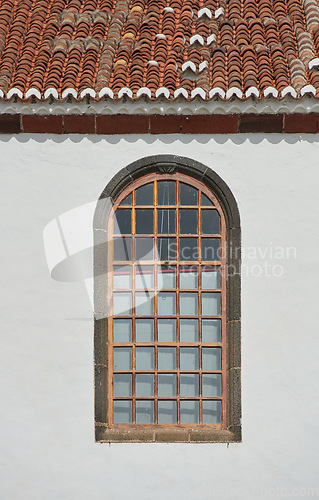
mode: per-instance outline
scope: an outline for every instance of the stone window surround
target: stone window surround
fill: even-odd
[[[226,184],[216,173],[206,166],[194,160],[174,155],[158,155],[141,159],[127,166],[118,172],[108,184],[100,196],[94,218],[94,308],[95,312],[94,329],[95,396],[95,437],[97,442],[241,442],[241,398],[240,317],[240,254],[241,238],[239,213],[235,198]],[[227,430],[205,429],[145,429],[120,430],[107,428],[107,320],[104,301],[107,290],[107,264],[105,244],[105,231],[110,209],[109,199],[114,200],[132,181],[149,173],[156,172],[171,172],[176,171],[190,176],[204,183],[219,200],[225,215],[227,230],[227,267],[233,271],[227,277],[227,375],[228,379],[227,402],[227,416],[228,426]]]

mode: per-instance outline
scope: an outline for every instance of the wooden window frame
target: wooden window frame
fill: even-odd
[[[94,219],[95,335],[95,417],[96,441],[103,442],[241,442],[240,353],[240,221],[236,202],[228,187],[216,173],[199,163],[185,158],[165,155],[161,156],[145,158],[121,170],[104,190],[99,200]],[[221,240],[225,242],[226,249],[222,252],[221,265],[224,270],[221,289],[222,301],[222,340],[221,344],[222,354],[222,396],[222,424],[113,424],[108,415],[112,415],[112,378],[113,368],[110,363],[112,348],[112,338],[110,332],[112,318],[108,317],[109,305],[106,300],[112,296],[110,275],[108,272],[113,261],[108,240],[111,234],[112,215],[129,191],[154,180],[179,180],[183,182],[188,182],[205,194],[214,197],[215,205],[221,216]],[[193,262],[186,262],[182,265],[191,265]],[[215,265],[210,260],[206,265]],[[203,264],[196,261],[196,265]]]

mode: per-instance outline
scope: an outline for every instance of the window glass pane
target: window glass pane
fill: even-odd
[[[211,293],[205,292],[203,293],[202,294],[202,315],[205,316],[209,316],[220,315],[220,305],[221,307],[220,298],[220,293],[218,292],[213,292]]]
[[[131,266],[127,266],[123,265],[125,266],[114,266],[113,271],[113,288],[116,289],[128,289],[132,288],[132,268]]]
[[[114,261],[131,261],[132,259],[132,238],[128,237],[123,237],[125,238],[114,238],[113,243],[113,247]]]
[[[180,401],[180,419],[181,423],[186,424],[193,424],[191,423],[197,424],[199,421],[199,406],[198,401],[191,401],[184,400]]]
[[[221,422],[221,401],[203,401],[203,423],[206,424],[220,424]]]
[[[136,269],[135,282],[135,288],[148,290],[154,287],[154,270],[153,266],[142,266],[138,265],[135,269]]]
[[[203,397],[217,397],[221,396],[221,375],[217,374],[203,374],[202,379],[202,393]]]
[[[114,370],[116,371],[120,371],[131,370],[132,368],[132,348],[130,347],[114,347]]]
[[[154,320],[152,319],[136,319],[136,342],[153,342],[154,340]]]
[[[180,369],[184,371],[191,371],[198,370],[199,363],[198,362],[198,348],[185,347],[181,347],[180,350]]]
[[[174,374],[159,374],[158,377],[158,396],[161,397],[175,397],[176,395],[176,375]]]
[[[202,323],[202,342],[221,342],[221,320],[218,319],[214,320],[204,320],[203,318]]]
[[[220,348],[206,348],[206,347],[202,349],[202,369],[206,371],[210,371],[221,370],[221,352]]]
[[[129,194],[122,202],[120,206],[127,205],[132,205],[132,194]]]
[[[197,261],[199,258],[198,238],[180,238],[180,260],[185,261]]]
[[[176,200],[175,191],[175,187],[176,185],[174,181],[158,181],[157,184],[157,204],[160,205],[175,205]]]
[[[138,315],[153,315],[154,313],[154,301],[153,292],[136,292],[135,295],[135,314]]]
[[[149,183],[135,190],[135,201],[136,205],[153,205],[154,203],[154,194],[153,183]]]
[[[197,205],[198,201],[198,190],[188,184],[180,183],[180,205]]]
[[[114,423],[132,423],[132,401],[129,401],[122,400],[118,401],[114,401]]]
[[[177,421],[177,410],[176,401],[158,401],[158,423],[165,423],[169,424],[178,422]]]
[[[219,289],[220,287],[220,267],[215,267],[207,266],[202,268],[202,289]]]
[[[136,422],[139,423],[154,423],[154,401],[144,400],[137,400],[136,403]]]
[[[180,341],[183,342],[198,342],[198,320],[181,319],[180,322]]]
[[[135,218],[136,218],[135,222],[136,226],[136,234],[153,234],[154,230],[153,221],[153,210],[149,209],[136,209],[135,214]]]
[[[179,210],[180,224],[180,233],[183,234],[197,234],[198,232],[198,211],[196,210],[188,210],[184,209],[186,210]]]
[[[158,299],[158,315],[175,315],[176,313],[176,293],[170,292],[159,292],[157,297]]]
[[[116,291],[113,295],[113,315],[129,315],[131,314],[132,304],[132,294],[130,293],[125,292],[121,293]]]
[[[131,224],[131,209],[121,209],[116,211],[114,218],[114,223],[113,228],[114,234],[130,234],[132,233]]]
[[[199,376],[195,374],[181,374],[180,377],[180,396],[183,397],[198,397],[199,395]]]
[[[161,370],[175,370],[176,368],[176,348],[169,348],[159,347],[158,350],[158,369]]]
[[[114,319],[113,323],[114,333],[114,342],[131,342],[132,340],[132,320],[128,319]]]
[[[150,397],[154,396],[154,375],[152,374],[136,374],[136,396],[139,397]]]
[[[153,260],[154,258],[154,239],[152,238],[136,238],[135,241],[135,260],[138,261]]]
[[[175,209],[168,209],[164,210],[158,209],[157,214],[157,222],[158,226],[157,230],[158,234],[176,234],[176,213]]]
[[[220,240],[217,238],[202,238],[201,242],[202,244],[202,261],[220,261],[221,257],[220,246]]]
[[[152,347],[137,347],[136,350],[136,370],[154,370],[154,348]]]
[[[176,238],[159,238],[157,239],[158,251],[158,259],[161,261],[172,261],[176,260],[177,254]]]
[[[162,266],[158,268],[158,289],[165,289],[176,288],[176,267],[174,266]]]
[[[180,295],[180,314],[182,315],[193,316],[193,315],[197,316],[198,314],[198,295],[197,293],[185,292],[181,292]]]
[[[132,396],[132,375],[130,374],[114,374],[114,396],[117,397],[128,397]]]
[[[202,194],[202,206],[213,206],[213,203],[206,195]]]
[[[197,289],[198,287],[198,268],[193,266],[181,266],[180,269],[180,288],[183,289]]]
[[[219,213],[215,210],[203,210],[201,211],[202,221],[202,234],[220,234],[220,218]]]
[[[158,319],[158,341],[161,342],[175,342],[176,340],[176,320],[174,319]]]

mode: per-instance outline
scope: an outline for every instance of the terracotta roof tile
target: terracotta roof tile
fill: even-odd
[[[80,98],[85,95],[98,98],[102,88],[104,95],[131,95],[134,99],[144,94],[153,99],[162,94],[174,99],[174,93],[205,98],[215,95],[236,96],[254,95],[263,98],[265,94],[281,97],[281,92],[300,97],[309,89],[319,97],[319,38],[319,5],[318,0],[223,0],[47,0],[31,1],[3,0],[0,4],[0,87],[5,99],[9,91],[43,97],[49,90],[60,97],[69,93]]]

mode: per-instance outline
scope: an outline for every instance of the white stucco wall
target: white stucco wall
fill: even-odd
[[[319,138],[312,136],[263,136],[255,135],[226,137],[190,136],[127,137],[33,136],[22,135],[17,137],[2,136],[0,145],[1,163],[1,268],[1,330],[0,369],[2,382],[0,439],[1,445],[0,498],[4,500],[94,500],[107,499],[156,500],[306,498],[319,497],[318,470],[318,322],[317,318],[319,246],[318,227]],[[242,220],[243,251],[242,302],[242,365],[243,443],[237,444],[95,444],[93,427],[93,323],[91,306],[83,283],[66,283],[53,280],[49,274],[43,244],[43,228],[60,214],[96,199],[115,173],[130,162],[153,154],[176,154],[192,158],[212,168],[225,180],[237,200]],[[289,255],[279,259],[279,246]]]

